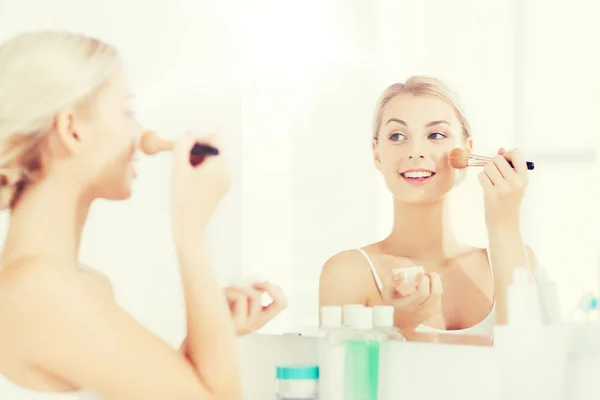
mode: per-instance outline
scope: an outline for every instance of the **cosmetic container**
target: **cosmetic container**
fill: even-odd
[[[379,347],[378,336],[373,330],[373,309],[366,307],[353,310],[350,329],[347,335],[346,344],[344,387],[344,400],[377,400],[379,357]]]
[[[380,340],[390,339],[393,340],[405,340],[399,329],[394,326],[394,310],[393,306],[387,305],[380,305],[376,306],[373,306],[373,329]]]
[[[318,400],[319,396],[318,392],[319,378],[319,368],[315,365],[291,365],[287,366],[277,366],[276,371],[277,389],[276,400]]]
[[[385,305],[373,306],[373,326],[375,330],[378,330],[383,332],[388,331],[394,331],[394,310],[393,306]]]
[[[354,315],[354,310],[364,308],[365,306],[361,304],[347,304],[342,306],[342,322],[343,326],[350,326],[352,323],[352,319],[355,314]]]
[[[600,299],[592,293],[590,292],[583,295],[569,314],[567,318],[569,322],[576,323],[581,323],[598,322],[598,310],[600,307]]]
[[[318,355],[319,359],[319,393],[321,399],[332,400],[344,400],[343,394],[345,359],[345,352],[344,333],[346,329],[342,327],[342,307],[338,306],[325,306],[320,309],[321,317],[321,325],[319,329]]]
[[[535,280],[538,290],[539,299],[542,315],[542,320],[545,325],[553,325],[560,324],[562,321],[558,299],[558,291],[557,284],[548,278],[547,270],[541,267],[538,267],[533,270]]]
[[[559,400],[564,399],[566,363],[568,348],[568,336],[566,326],[558,324],[544,324],[537,285],[531,282],[531,270],[527,267],[521,267],[514,271],[512,284],[507,288],[507,324],[496,326],[494,332],[494,346],[496,351],[502,391],[502,399],[511,400]]]
[[[325,330],[332,328],[338,329],[342,327],[342,307],[338,306],[323,306],[320,310],[321,322],[320,329]]]
[[[408,267],[397,267],[392,270],[392,276],[401,275],[403,276],[403,284],[413,284],[417,283],[418,275],[426,273],[422,266],[410,266]]]
[[[536,285],[530,281],[531,275],[530,271],[528,267],[519,267],[514,270],[512,284],[508,287],[507,306],[508,321],[509,325],[520,328],[525,328],[530,327],[534,328],[542,325],[542,318],[538,292]]]

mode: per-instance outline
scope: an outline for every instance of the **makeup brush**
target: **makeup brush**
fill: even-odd
[[[162,151],[171,151],[174,149],[175,143],[161,138],[153,131],[147,131],[142,134],[140,142],[140,147],[143,152],[148,155],[153,155]],[[191,155],[219,155],[219,150],[213,146],[196,143],[191,150]]]
[[[462,169],[473,166],[484,166],[492,160],[492,158],[483,156],[475,155],[470,153],[464,149],[460,148],[456,148],[449,152],[449,160],[450,166],[456,169]],[[534,170],[535,167],[533,162],[527,161],[527,170]],[[514,168],[514,166],[511,161],[508,161],[509,165]]]

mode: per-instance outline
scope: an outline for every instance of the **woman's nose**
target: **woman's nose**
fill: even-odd
[[[414,159],[421,158],[421,159],[425,158],[423,152],[423,145],[419,140],[415,140],[411,142],[409,150],[409,159]]]
[[[145,132],[142,126],[140,124],[139,129],[136,129],[132,135],[132,141],[133,141],[136,148],[137,149],[141,148],[140,147],[141,138],[142,138],[144,132]]]

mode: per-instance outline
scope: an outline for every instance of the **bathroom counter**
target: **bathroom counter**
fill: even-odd
[[[380,363],[379,400],[395,400],[408,398],[457,400],[472,399],[501,400],[523,399],[532,400],[586,400],[600,398],[600,386],[597,382],[597,375],[600,370],[600,325],[565,326],[564,341],[553,333],[546,336],[523,331],[526,341],[514,342],[514,337],[501,330],[497,330],[494,346],[490,337],[429,333],[415,333],[407,336],[407,341],[385,341],[380,344]],[[275,335],[254,333],[239,339],[242,377],[245,400],[261,400],[275,397],[275,366],[282,364],[318,364],[318,338],[314,336],[294,334]]]
[[[445,399],[459,399],[472,398],[464,394],[473,393],[474,398],[495,399],[488,389],[496,383],[497,374],[483,365],[493,363],[493,355],[490,338],[479,336],[463,336],[444,334],[416,333],[409,338],[410,342],[382,342],[382,354],[381,365],[390,365],[384,369],[391,372],[382,376],[381,387],[383,392],[411,394],[415,391],[422,399],[439,398],[443,392]],[[278,364],[318,364],[318,338],[314,336],[306,336],[287,334],[281,335],[259,334],[254,333],[239,339],[242,377],[245,400],[272,398],[275,392],[274,370]],[[438,388],[446,388],[435,398],[435,388],[428,388],[428,395],[424,397],[422,391],[423,386],[428,386],[428,381],[438,375],[443,377]],[[463,388],[465,380],[472,382],[470,391]],[[446,391],[450,386],[458,396],[454,397]],[[380,396],[381,400],[395,400],[395,396],[389,397]]]
[[[444,334],[418,333],[404,341],[385,341],[380,344],[379,393],[379,400],[393,400],[404,398],[459,400],[470,399],[500,400],[497,362],[491,339],[487,337]]]

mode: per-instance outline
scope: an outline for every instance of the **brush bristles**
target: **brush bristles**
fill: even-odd
[[[172,148],[172,144],[166,141],[159,138],[155,132],[151,131],[147,131],[142,134],[140,142],[140,148],[145,154],[149,155],[153,155],[159,152],[173,149]]]
[[[455,148],[448,154],[449,163],[452,168],[459,169],[463,169],[469,167],[469,152],[461,148]]]

